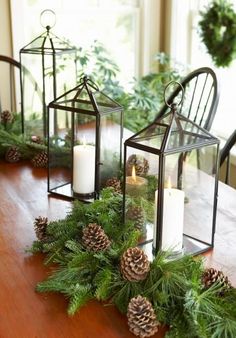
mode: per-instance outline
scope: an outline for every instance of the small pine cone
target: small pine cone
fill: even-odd
[[[34,156],[34,158],[32,160],[33,166],[36,167],[47,167],[48,161],[48,156],[46,151],[43,151]]]
[[[134,154],[130,156],[129,157],[126,164],[126,172],[128,176],[131,176],[132,174],[132,169],[134,165],[135,169],[136,175],[140,176],[145,175],[148,173],[149,169],[149,164],[148,160],[143,157],[143,156],[135,154]]]
[[[15,163],[19,161],[21,157],[21,155],[18,148],[19,147],[13,146],[9,148],[8,148],[5,154],[5,160],[10,163]]]
[[[111,178],[106,181],[106,182],[105,186],[108,187],[113,187],[115,191],[115,192],[120,193],[122,192],[121,187],[121,182],[118,178],[114,177]]]
[[[34,224],[34,228],[36,235],[37,239],[42,241],[46,239],[47,235],[46,234],[46,229],[48,224],[48,220],[47,217],[43,217],[39,216],[38,218],[35,218]]]
[[[133,334],[142,338],[153,336],[158,330],[158,326],[161,324],[157,320],[154,310],[151,303],[146,298],[139,295],[130,300],[128,307],[127,314],[128,323],[129,329]]]
[[[39,144],[43,144],[43,142],[40,136],[32,135],[31,138],[31,142]]]
[[[13,121],[13,117],[12,113],[8,110],[4,110],[4,112],[3,110],[0,116],[1,118],[1,123],[5,124],[7,123],[11,123]]]
[[[97,252],[102,251],[106,251],[104,250],[108,249],[111,244],[111,242],[105,233],[101,226],[95,223],[89,223],[83,230],[83,235],[82,240],[85,247],[88,251]]]
[[[134,227],[142,231],[145,223],[145,215],[142,207],[136,206],[130,206],[126,214],[127,219],[133,221],[134,221]]]
[[[228,290],[228,289],[232,288],[232,286],[227,276],[224,275],[222,271],[217,270],[213,268],[209,268],[205,270],[202,276],[202,283],[204,287],[205,288],[207,289],[211,287],[213,284],[218,283],[222,286],[224,290]]]
[[[140,281],[145,279],[150,269],[150,263],[147,256],[144,252],[143,250],[138,247],[134,247],[136,248],[130,248],[125,251],[122,256],[120,266],[121,272],[123,276],[123,278],[128,280],[131,281]]]

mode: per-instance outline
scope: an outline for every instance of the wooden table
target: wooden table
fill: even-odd
[[[32,168],[29,163],[13,164],[0,163],[0,258],[0,338],[98,338],[130,338],[135,337],[129,332],[125,316],[121,315],[114,306],[105,306],[98,302],[92,301],[85,306],[73,317],[68,317],[66,312],[67,302],[61,294],[39,294],[34,291],[36,283],[44,279],[50,270],[43,265],[43,255],[37,255],[33,256],[25,252],[25,248],[31,245],[35,237],[33,226],[34,218],[40,216],[46,216],[51,220],[63,218],[71,207],[71,203],[47,195],[46,176],[46,169]],[[216,238],[214,250],[206,254],[206,264],[222,269],[230,278],[232,282],[236,287],[236,190],[220,183],[219,188],[219,195]],[[164,328],[161,328],[154,338],[160,338],[164,336]]]

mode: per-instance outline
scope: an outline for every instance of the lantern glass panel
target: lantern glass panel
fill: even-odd
[[[68,90],[68,87],[76,83],[76,65],[75,67],[76,52],[75,48],[68,45],[68,43],[58,38],[49,31],[47,31],[35,39],[20,50],[21,74],[21,101],[24,126],[24,132],[28,135],[36,134],[40,136],[47,136],[48,117],[47,116],[47,105],[57,97]],[[53,128],[57,129],[58,118],[55,111],[53,122],[54,124]]]
[[[218,149],[217,145],[212,145],[200,149],[192,150],[190,154],[188,154],[183,164],[182,186],[185,193],[184,220],[184,234],[190,238],[195,238],[204,243],[211,243],[212,239],[212,228],[214,213],[214,205],[215,183],[217,153]],[[191,240],[187,240],[186,236],[186,245],[190,246]]]
[[[124,155],[125,159],[125,169],[124,173],[125,181],[124,212],[125,221],[133,223],[134,227],[139,227],[142,231],[140,241],[148,255],[153,254],[149,244],[152,242],[155,252],[159,250],[171,250],[177,254],[185,252],[194,254],[205,251],[213,246],[214,238],[216,212],[219,141],[206,131],[184,117],[175,113],[160,119],[125,141]]]
[[[38,55],[32,54],[22,54],[21,57],[22,70],[21,71],[22,95],[23,108],[24,118],[24,130],[27,135],[36,135],[43,136],[43,81],[41,74],[42,70],[41,60]]]
[[[63,122],[63,128],[58,129],[56,135],[54,132],[54,128],[51,128],[50,132],[50,136],[48,146],[48,155],[49,159],[48,172],[48,176],[51,179],[48,181],[49,187],[48,185],[49,190],[57,192],[66,196],[71,195],[71,187],[70,183],[71,181],[72,159],[71,155],[72,139],[71,131],[72,113],[65,110],[49,108],[49,119],[53,120],[55,113],[56,113],[60,121],[66,121],[65,126]]]
[[[126,160],[125,164],[126,168],[126,174],[125,195],[126,199],[125,216],[125,222],[132,222],[141,232],[141,242],[143,243],[152,240],[153,236],[155,217],[154,209],[155,203],[155,192],[157,188],[157,182],[159,163],[159,156],[140,150],[128,146],[126,149]]]
[[[68,149],[61,149],[60,154],[64,151],[69,154],[70,160],[67,164],[70,171],[70,178],[61,182],[50,177],[53,165],[51,161],[55,161],[55,157],[60,155],[49,155],[49,165],[48,191],[54,193],[66,196],[72,198],[77,198],[84,201],[91,201],[99,197],[100,190],[108,184],[107,180],[111,178],[120,179],[121,161],[121,146],[123,130],[122,121],[123,121],[121,106],[101,92],[99,92],[97,85],[85,77],[80,80],[80,84],[49,104],[49,154],[51,151],[53,139],[64,137],[64,143],[63,147]],[[53,119],[55,112],[59,113],[60,119],[67,122],[66,127],[60,128],[60,124],[58,124],[57,132],[51,128],[50,124]],[[68,185],[68,193],[64,194],[64,186],[62,194],[60,191],[62,185]],[[65,168],[62,167],[62,173]],[[53,185],[50,181],[53,180]]]
[[[120,154],[121,152],[121,146],[120,142],[122,130],[121,129],[121,113],[112,113],[112,112],[101,116],[100,121],[100,160],[101,164],[100,169],[100,176],[101,180],[100,183],[102,187],[106,186],[107,180],[114,177],[118,178],[120,174],[121,162]]]

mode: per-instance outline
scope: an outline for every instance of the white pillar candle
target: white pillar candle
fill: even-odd
[[[94,192],[95,176],[95,146],[83,144],[84,145],[80,145],[74,146],[73,151],[73,191],[80,194],[89,194]]]
[[[183,244],[183,236],[184,214],[184,196],[185,196],[184,192],[178,189],[170,188],[165,188],[164,191],[163,214],[162,240],[161,250],[166,250],[181,251]],[[156,225],[157,204],[158,194],[158,190],[155,193],[155,223]],[[155,239],[156,233],[154,225],[154,247],[156,247]]]

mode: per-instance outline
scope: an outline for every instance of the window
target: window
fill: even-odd
[[[41,34],[44,30],[40,23],[40,13],[44,10],[49,8],[53,10],[56,14],[57,21],[55,26],[52,30],[57,36],[67,38],[76,46],[85,48],[92,44],[95,39],[103,43],[113,59],[118,65],[121,71],[121,82],[126,85],[134,78],[148,73],[152,67],[154,55],[159,51],[160,36],[161,0],[49,0],[11,0],[12,29],[13,37],[14,58],[19,60],[19,50],[33,39]]]
[[[140,0],[85,0],[51,0],[50,3],[46,0],[11,0],[13,31],[14,57],[19,59],[19,49],[41,34],[45,29],[41,26],[40,19],[40,13],[49,7],[56,13],[56,24],[52,31],[57,36],[68,39],[77,47],[88,48],[93,44],[95,40],[101,42],[109,52],[112,58],[118,65],[122,71],[121,80],[123,84],[128,83],[134,76],[138,76],[139,68],[139,59],[140,41],[139,37],[140,33]]]
[[[200,18],[198,11],[205,10],[205,6],[212,2],[208,0],[190,0],[186,3],[186,7],[182,6],[181,2],[177,0],[172,0],[172,16],[171,21],[172,25],[171,38],[171,55],[178,61],[189,65],[192,70],[200,67],[207,66],[211,67],[217,74],[220,86],[220,99],[215,119],[212,128],[212,132],[223,138],[227,138],[235,128],[236,124],[236,116],[233,98],[235,95],[235,88],[232,84],[236,83],[236,61],[233,62],[230,67],[221,69],[214,66],[209,55],[207,54],[206,49],[200,39],[199,33],[198,22]],[[236,0],[231,1],[235,6],[236,9]]]

